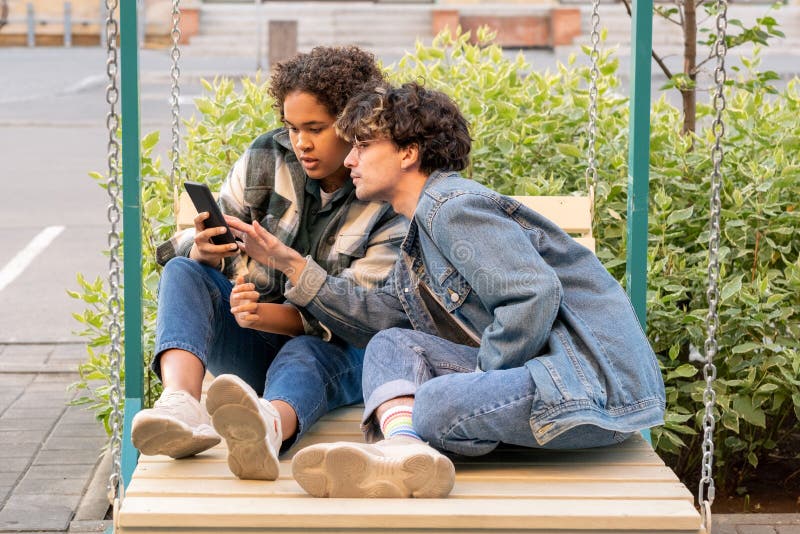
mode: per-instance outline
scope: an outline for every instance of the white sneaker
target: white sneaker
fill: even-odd
[[[316,497],[402,497],[435,498],[447,497],[454,484],[455,470],[451,460],[424,442],[412,438],[397,437],[370,444],[350,443],[346,442],[317,444],[304,448],[293,457],[292,470],[294,478],[305,491]]]
[[[279,413],[267,400],[260,398],[246,382],[237,376],[228,374],[223,374],[214,379],[207,392],[206,405],[215,429],[226,441],[228,449],[228,466],[235,475],[242,479],[277,480],[279,473],[278,453],[282,443],[282,433]]]
[[[220,438],[211,426],[209,416],[199,401],[186,391],[165,389],[153,408],[141,410],[133,417],[131,435],[133,444],[144,455],[167,455],[173,458],[182,458],[202,452],[220,443]]]

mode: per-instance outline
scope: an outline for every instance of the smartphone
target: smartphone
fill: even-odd
[[[184,186],[192,201],[198,213],[204,212],[208,212],[210,216],[204,222],[206,228],[219,227],[225,227],[227,230],[225,234],[218,235],[210,238],[211,242],[217,245],[230,244],[235,243],[236,239],[227,224],[219,207],[210,190],[206,184],[190,181],[185,181]]]

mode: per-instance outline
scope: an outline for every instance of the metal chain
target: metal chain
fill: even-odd
[[[717,307],[719,302],[719,252],[721,207],[722,165],[724,154],[722,144],[725,128],[722,116],[726,106],[724,87],[726,81],[725,60],[727,49],[726,40],[727,18],[727,0],[717,0],[717,10],[716,25],[717,33],[714,51],[716,58],[716,67],[714,73],[716,91],[713,97],[713,108],[717,112],[711,127],[715,140],[711,153],[713,169],[710,181],[710,222],[707,300],[708,310],[705,321],[707,333],[705,344],[705,364],[703,368],[705,387],[703,394],[704,414],[702,422],[703,430],[702,460],[701,477],[698,490],[698,502],[707,532],[711,531],[711,508],[716,494],[712,474],[714,451],[713,435],[715,426],[714,411],[716,396],[713,386],[717,371],[713,362],[718,350],[716,338],[719,322]]]
[[[592,49],[590,53],[591,66],[590,71],[589,106],[588,115],[589,115],[588,138],[588,165],[586,171],[587,188],[589,189],[589,194],[593,198],[598,179],[597,175],[596,144],[597,135],[598,97],[598,89],[597,85],[599,76],[599,44],[600,40],[599,27],[600,20],[599,11],[600,0],[593,0],[591,18],[592,29],[591,34]]]
[[[172,113],[172,143],[170,155],[171,162],[170,185],[174,192],[177,184],[177,177],[179,170],[180,138],[180,111],[179,98],[180,94],[179,81],[180,74],[179,63],[181,52],[178,44],[181,36],[181,32],[179,27],[180,19],[180,11],[179,6],[180,0],[173,0],[172,5],[172,28],[171,32],[172,42],[171,56],[172,60],[172,64],[170,72],[172,82],[170,96],[170,101]]]
[[[106,0],[107,19],[105,28],[107,49],[106,71],[108,78],[108,85],[106,91],[106,100],[110,108],[106,118],[106,124],[108,131],[108,143],[107,150],[108,168],[107,191],[110,202],[107,209],[107,216],[111,227],[108,235],[109,257],[109,289],[108,308],[110,313],[109,332],[110,345],[109,358],[111,381],[110,399],[112,408],[109,424],[112,430],[110,446],[112,457],[112,469],[107,486],[109,502],[113,503],[122,484],[120,462],[122,434],[122,420],[121,351],[122,326],[120,322],[121,310],[120,287],[120,246],[121,242],[118,225],[121,219],[120,206],[120,195],[121,189],[119,168],[120,154],[120,144],[117,137],[120,120],[116,108],[119,97],[119,90],[117,84],[118,65],[117,42],[119,31],[118,21],[114,18],[118,0]]]

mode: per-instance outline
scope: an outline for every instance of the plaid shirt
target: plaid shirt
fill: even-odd
[[[221,188],[218,201],[223,213],[235,216],[248,223],[257,221],[282,242],[291,246],[300,228],[307,176],[291,148],[288,132],[282,128],[259,136],[235,164]],[[407,229],[407,221],[395,213],[387,203],[359,201],[352,190],[347,198],[329,220],[316,249],[308,256],[332,276],[348,279],[363,287],[370,288],[380,285],[388,278],[399,253],[399,247]],[[286,279],[283,274],[241,254],[223,262],[223,271],[230,280],[242,273],[247,281],[254,283],[261,295],[260,302],[283,302]],[[180,232],[157,248],[157,262],[162,265],[174,256],[188,256],[193,243],[194,229],[190,228]],[[300,307],[307,333],[328,339],[331,331]]]

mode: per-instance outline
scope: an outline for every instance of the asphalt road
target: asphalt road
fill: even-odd
[[[70,314],[83,310],[84,304],[67,296],[66,289],[77,290],[76,273],[82,273],[89,279],[107,276],[108,260],[102,251],[107,248],[107,193],[88,176],[89,171],[103,171],[106,167],[107,132],[105,128],[105,116],[109,108],[105,101],[105,53],[98,49],[13,48],[0,50],[0,158],[2,165],[0,203],[0,304],[0,342],[48,343],[80,340],[73,332],[79,325]],[[167,73],[169,65],[166,53],[146,50],[141,57],[150,70],[142,72],[142,131],[167,130],[170,121],[167,76],[149,76],[161,62]],[[147,82],[148,76],[157,82]]]

